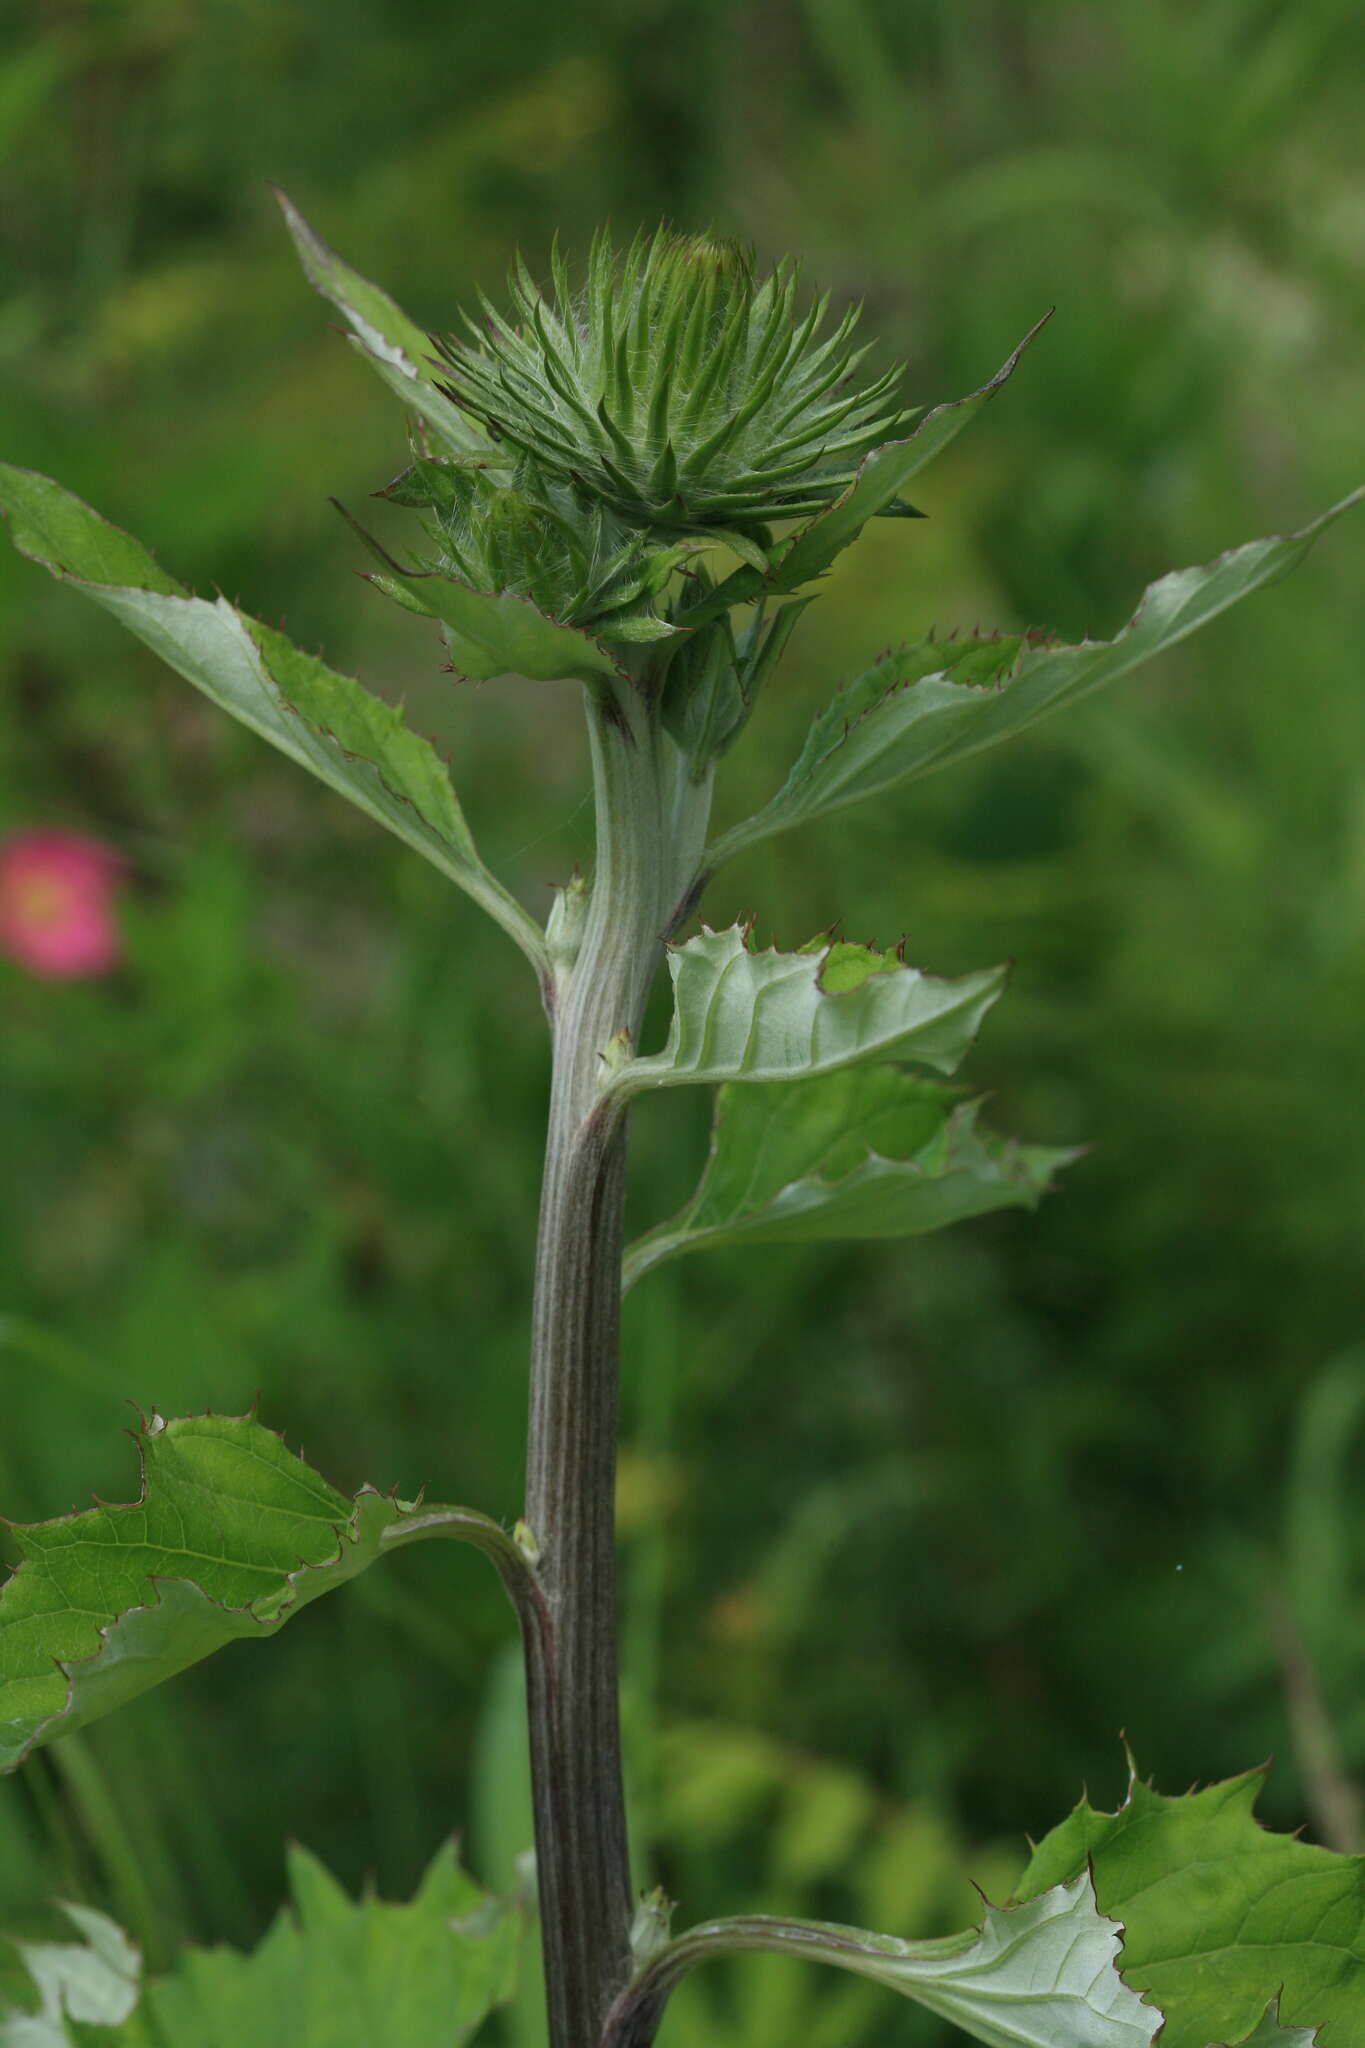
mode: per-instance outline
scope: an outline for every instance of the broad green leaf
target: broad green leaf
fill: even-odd
[[[927,640],[891,653],[844,687],[813,724],[802,753],[783,787],[761,811],[722,837],[707,857],[708,871],[766,837],[877,795],[1010,738],[1169,649],[1248,594],[1284,575],[1304,558],[1318,534],[1365,495],[1359,491],[1295,534],[1248,543],[1203,566],[1174,571],[1149,587],[1130,623],[1113,640],[1062,646],[1029,635],[942,642]]]
[[[987,1904],[982,1927],[946,1939],[912,1942],[842,1926],[755,1918],[711,1924],[682,1935],[651,1967],[663,1983],[708,1955],[744,1949],[786,1953],[869,1977],[936,2013],[986,2048],[1151,2048],[1163,2016],[1123,1982],[1116,1964],[1122,1930],[1097,1910],[1088,1873],[1083,1873],[1020,1906],[1000,1908]],[[607,2034],[603,2048],[633,2048],[634,2036],[627,2025]]]
[[[545,967],[541,930],[481,862],[447,772],[431,745],[408,728],[398,710],[293,645],[283,634],[241,613],[221,597],[212,603],[187,593],[142,546],[49,478],[0,464],[0,502],[17,548],[108,610],[205,695],[388,828],[468,892],[515,940],[540,974]]]
[[[114,1709],[232,1640],[268,1638],[300,1607],[358,1574],[396,1542],[427,1535],[464,1534],[496,1552],[511,1543],[489,1522],[486,1542],[469,1511],[410,1506],[366,1487],[351,1500],[334,1489],[255,1418],[208,1415],[166,1422],[155,1416],[137,1434],[143,1477],[140,1499],[128,1505],[103,1504],[46,1522],[11,1527],[22,1561],[0,1592],[0,1771],[16,1768],[33,1749]]]
[[[1082,1804],[1039,1844],[1018,1890],[1029,1899],[1090,1863],[1101,1910],[1122,1919],[1126,1929],[1122,1965],[1126,1981],[1152,1997],[1167,2017],[1160,2048],[1209,2048],[1209,2044],[1265,2040],[1266,2002],[1278,1995],[1281,2028],[1321,2030],[1323,2048],[1352,2048],[1365,2038],[1365,1857],[1345,1856],[1260,1827],[1252,1810],[1266,1774],[1261,1770],[1181,1797],[1162,1797],[1133,1777],[1123,1806],[1109,1815]]]
[[[630,1247],[625,1259],[625,1285],[667,1260],[710,1245],[913,1236],[1004,1206],[1035,1206],[1059,1168],[1076,1155],[1071,1151],[1019,1145],[980,1127],[978,1102],[964,1102],[957,1091],[887,1065],[847,1067],[820,1078],[751,1089],[727,1085],[718,1091],[710,1154],[697,1192],[684,1210]]]
[[[44,1998],[42,2017],[13,2014],[0,2019],[0,2048],[74,2048],[77,2041],[106,2040],[114,2048],[339,2048],[354,2042],[379,2048],[459,2048],[513,1991],[525,1918],[518,1904],[490,1898],[460,1869],[453,1844],[439,1849],[411,1902],[396,1905],[370,1896],[354,1903],[317,1860],[297,1846],[288,1853],[292,1907],[282,1911],[250,1956],[224,1948],[185,1950],[167,1977],[141,1984],[137,1955],[116,1927],[99,1915],[68,1907],[92,1945],[86,1949],[28,1943],[20,1951]]]
[[[1271,2001],[1253,2032],[1237,2043],[1216,2043],[1213,2048],[1322,2048],[1322,2038],[1316,2028],[1285,2027],[1280,2024],[1279,2015],[1280,2002],[1278,1997]]]
[[[410,1904],[391,1904],[372,1897],[353,1903],[318,1862],[297,1847],[289,1856],[294,1912],[284,1911],[250,1957],[224,1948],[186,1951],[172,1975],[151,1985],[146,2001],[153,2024],[151,2039],[209,2048],[337,2048],[352,2042],[392,2048],[458,2048],[514,1990],[523,1919],[518,1911],[488,1897],[459,1867],[453,1844],[440,1849]]]
[[[103,1914],[82,1905],[62,1902],[61,1909],[84,1939],[77,1943],[45,1942],[16,1942],[16,1948],[39,1996],[38,2011],[0,2010],[0,2048],[67,2048],[71,2040],[65,2021],[111,2028],[126,2020],[136,2007],[140,1990],[141,1956],[120,1928]]]
[[[355,344],[371,361],[386,384],[435,431],[444,451],[457,455],[497,455],[487,437],[439,387],[445,376],[431,360],[434,346],[426,333],[381,289],[357,274],[317,235],[283,191],[274,189],[308,280],[347,320]]]
[[[961,1061],[987,1011],[1003,989],[1006,970],[999,967],[948,981],[922,974],[891,955],[851,943],[817,941],[799,953],[753,952],[743,927],[704,932],[668,951],[675,1006],[667,1044],[659,1054],[609,1060],[603,1091],[623,1098],[654,1087],[696,1083],[787,1081],[817,1075],[866,1059],[909,1060],[948,1073]]]

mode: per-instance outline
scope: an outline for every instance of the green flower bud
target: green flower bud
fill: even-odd
[[[468,323],[470,340],[438,343],[452,373],[448,392],[498,445],[532,461],[631,524],[674,535],[729,533],[762,549],[770,523],[814,516],[848,488],[864,455],[895,436],[909,418],[893,400],[899,369],[863,386],[852,380],[864,352],[851,346],[857,309],[824,334],[827,298],[798,314],[798,272],[785,262],[762,279],[742,246],[707,236],[681,236],[663,230],[635,239],[619,261],[605,232],[594,239],[583,292],[574,294],[557,253],[548,297],[520,265],[509,286],[516,317],[509,323],[485,303],[485,324]]]

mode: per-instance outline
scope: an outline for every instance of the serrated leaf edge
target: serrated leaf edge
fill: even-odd
[[[402,572],[409,581],[434,578],[469,592],[476,597],[497,602],[509,602],[521,605],[557,631],[572,634],[597,650],[609,665],[618,679],[633,685],[633,679],[608,646],[585,628],[556,618],[543,610],[527,595],[506,588],[500,591],[485,591],[437,571],[406,572]],[[563,680],[581,680],[591,685],[598,677],[589,672],[576,672]],[[471,680],[452,664],[447,671],[463,681]]]
[[[815,959],[818,941],[824,939],[813,978],[814,987],[825,1000],[836,1002],[845,997],[856,997],[873,975],[847,989],[827,989],[822,979],[832,954],[845,945],[897,962],[901,969],[913,973],[921,985],[931,989],[949,989],[962,982],[994,974],[997,983],[987,1002],[990,1008],[1003,993],[1014,965],[1010,960],[990,969],[970,971],[964,976],[941,976],[907,966],[903,958],[905,940],[885,952],[865,942],[843,940],[832,932],[821,934],[806,947],[784,952],[774,941],[765,947],[753,947],[749,942],[755,920],[751,917],[718,929],[701,922],[700,931],[689,939],[664,942],[666,957],[680,954],[699,939],[736,935],[749,958]],[[654,1081],[662,1083],[668,1074],[662,1063],[671,1045],[677,1017],[675,1008],[668,1042],[659,1054],[640,1056],[627,1044],[621,1046],[614,1057],[606,1060],[600,1087],[600,1098],[626,1097]],[[898,1064],[897,1055],[889,1052],[882,1064]]]
[[[1260,547],[1312,546],[1319,534],[1365,498],[1365,485],[1349,493],[1303,527],[1232,545],[1204,562],[1169,569],[1146,584],[1136,606],[1124,625],[1108,639],[1086,636],[1075,642],[1064,641],[1056,630],[1034,627],[1015,632],[973,630],[962,646],[1008,640],[1019,642],[1017,655],[984,684],[955,680],[950,665],[903,682],[892,682],[846,723],[842,732],[805,767],[799,782],[793,773],[758,812],[723,835],[708,850],[704,865],[705,882],[729,859],[763,839],[807,821],[800,811],[787,820],[780,815],[784,799],[794,794],[817,768],[832,760],[851,735],[895,697],[934,684],[948,685],[966,697],[989,699],[1007,694],[1029,653],[1053,650],[1081,655],[1119,648],[1136,631],[1155,593],[1172,576],[1186,574],[1207,578],[1244,549]],[[819,807],[815,815],[828,816],[862,799],[856,794],[844,804],[837,799]],[[850,677],[840,683],[823,717],[862,677]],[[1298,564],[1285,563],[1256,588],[1271,588]],[[908,642],[874,659],[873,668],[912,644]],[[1185,635],[1177,633],[1158,652],[1175,647]],[[966,759],[976,749],[966,748],[954,752],[954,760]],[[956,630],[945,638],[945,647],[956,643]]]
[[[292,1591],[282,1604],[273,1605],[280,1597],[273,1593],[259,1596],[272,1602],[273,1610],[269,1618],[254,1614],[254,1602],[238,1608],[212,1597],[192,1579],[172,1574],[148,1574],[147,1583],[154,1588],[173,1584],[190,1586],[208,1606],[233,1617],[252,1616],[264,1637],[275,1634],[299,1603],[299,1588],[310,1575],[332,1572],[344,1559],[346,1541],[357,1541],[360,1518],[370,1498],[392,1502],[396,1521],[421,1509],[422,1501],[400,1502],[395,1488],[386,1495],[367,1482],[352,1496],[352,1511],[345,1522],[334,1524],[338,1545],[334,1556],[315,1565],[301,1559],[295,1568],[281,1575]],[[75,1702],[78,1674],[96,1665],[105,1654],[113,1631],[134,1615],[158,1611],[163,1602],[158,1599],[123,1607],[96,1628],[101,1645],[87,1657],[51,1661],[68,1686],[67,1703],[35,1728],[6,1769],[18,1769],[37,1748],[52,1739],[52,1732],[71,1712]],[[128,1502],[107,1502],[92,1493],[92,1507],[23,1524],[0,1514],[0,1527],[14,1531],[40,1529],[68,1523],[102,1511],[135,1510],[147,1504],[148,1472],[144,1441],[163,1432],[168,1423],[154,1407],[149,1414],[139,1410],[143,1428],[124,1431],[136,1445],[139,1464],[138,1498]],[[256,1405],[239,1415],[221,1416],[210,1408],[175,1420],[190,1422],[205,1420],[248,1422],[265,1429],[310,1471],[303,1451],[292,1452],[283,1433],[260,1422]],[[18,1578],[32,1560],[24,1559],[8,1574],[5,1585]]]
[[[442,841],[446,828],[390,783],[378,762],[369,754],[346,748],[327,725],[307,718],[287,694],[255,629],[274,631],[218,590],[213,600],[203,598],[164,570],[170,590],[158,590],[146,582],[118,583],[78,575],[10,533],[14,551],[58,580],[83,591],[149,596],[168,604],[208,607],[229,617],[243,636],[282,711],[301,729],[323,740],[344,761],[361,765],[387,797]],[[452,808],[468,850],[464,861],[426,856],[491,915],[526,956],[544,988],[550,975],[541,927],[487,868],[479,855],[449,772],[449,763],[429,738],[410,725],[400,707],[368,690],[358,677],[329,667],[323,657],[296,650],[306,660],[317,660],[340,681],[352,683],[392,716],[396,728],[427,747],[446,772]],[[43,473],[15,465],[16,472],[55,486],[87,516],[133,544],[155,562],[155,552],[92,506]],[[278,750],[278,742],[241,717],[237,720]],[[0,522],[14,526],[9,510],[0,504]],[[157,657],[174,668],[163,654]]]
[[[941,1169],[933,1172],[914,1158],[899,1160],[872,1147],[843,1174],[830,1177],[817,1171],[799,1175],[783,1185],[772,1199],[721,1224],[692,1230],[688,1223],[719,1150],[718,1122],[714,1116],[706,1159],[695,1191],[687,1204],[628,1246],[623,1257],[623,1294],[654,1267],[694,1249],[703,1249],[711,1238],[743,1237],[781,1202],[808,1188],[835,1196],[858,1177],[877,1178],[879,1168],[928,1183],[948,1178],[960,1165],[962,1140],[975,1134],[977,1117],[989,1098],[983,1095],[957,1102],[950,1111],[944,1132],[945,1160]],[[1003,1178],[1028,1189],[1031,1197],[1020,1205],[1033,1212],[1052,1189],[1054,1176],[1087,1152],[1086,1146],[1060,1147],[1031,1144],[1013,1134],[991,1133],[1006,1156],[999,1162]],[[1042,1154],[1046,1163],[1036,1170],[1043,1178],[1035,1179],[1027,1156]]]

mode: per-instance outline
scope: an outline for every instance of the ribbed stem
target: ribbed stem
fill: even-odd
[[[623,1118],[600,1103],[601,1064],[622,1030],[634,1043],[672,909],[696,865],[699,807],[680,805],[675,751],[659,731],[642,693],[625,688],[589,703],[597,804],[597,860],[579,954],[558,976],[553,1009],[554,1058],[533,1320],[526,1521],[536,1541],[552,1651],[548,1664],[528,1668],[537,1863],[552,2048],[596,2048],[607,2011],[628,1980],[632,1910],[619,1741],[614,1524],[619,1306],[626,1133]]]

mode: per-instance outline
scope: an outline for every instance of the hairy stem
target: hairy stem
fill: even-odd
[[[534,1303],[526,1521],[539,1548],[539,1577],[547,1609],[551,1657],[528,1663],[533,1793],[551,2048],[596,2048],[606,2013],[629,1977],[632,1905],[620,1761],[614,1531],[618,1340],[626,1133],[624,1118],[599,1099],[603,1061],[623,1030],[634,1043],[668,923],[699,853],[704,805],[680,803],[674,751],[657,727],[644,693],[625,686],[614,697],[589,700],[597,801],[597,863],[579,952],[558,974],[552,1014],[554,1061]]]

